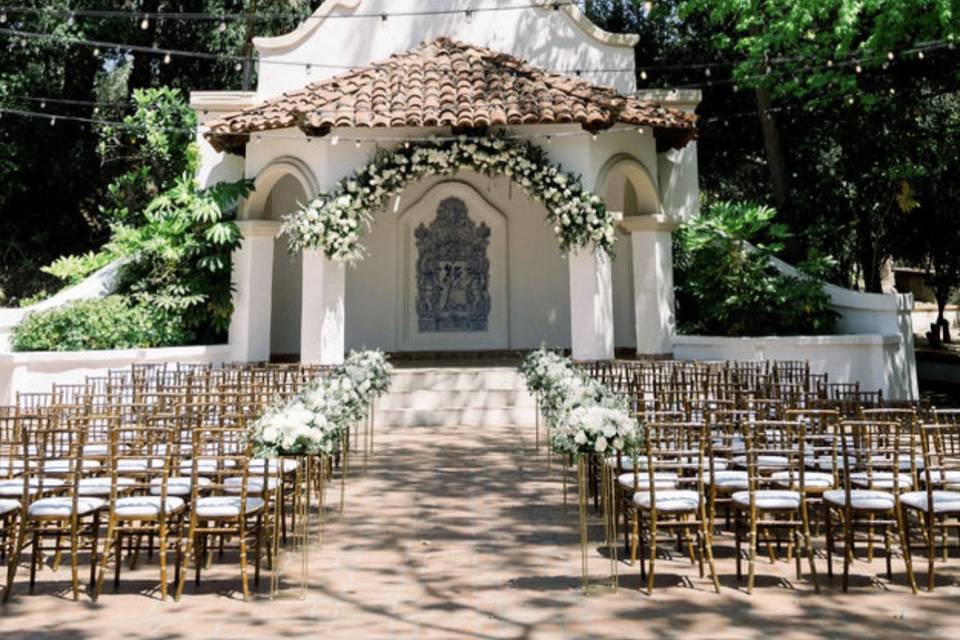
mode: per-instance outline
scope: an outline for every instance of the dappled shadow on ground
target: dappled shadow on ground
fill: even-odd
[[[883,557],[853,565],[849,594],[841,592],[839,573],[829,582],[822,550],[817,554],[822,594],[816,594],[808,577],[795,578],[793,564],[759,556],[754,594],[746,595],[745,581],[737,582],[731,538],[725,533],[716,540],[721,589],[719,596],[687,557],[668,544],[659,547],[653,596],[645,595],[639,569],[625,561],[618,549],[619,592],[607,588],[610,563],[600,527],[592,522],[588,552],[592,576],[590,596],[581,592],[579,536],[573,486],[567,510],[562,504],[560,470],[532,451],[530,429],[433,428],[386,430],[377,434],[378,452],[362,478],[355,465],[343,516],[335,516],[339,488],[330,488],[323,542],[311,554],[309,594],[305,600],[268,600],[265,581],[253,603],[241,602],[235,557],[228,553],[214,563],[198,589],[189,582],[181,603],[158,599],[156,559],[132,572],[128,570],[117,594],[108,581],[99,603],[69,601],[67,573],[41,572],[38,596],[25,595],[26,572],[21,572],[13,602],[1,610],[3,634],[101,638],[105,620],[112,632],[130,637],[297,637],[308,633],[333,637],[521,638],[766,637],[775,632],[814,638],[909,637],[947,637],[960,623],[956,566],[944,566],[935,594],[910,595],[898,556],[893,581],[886,580]]]

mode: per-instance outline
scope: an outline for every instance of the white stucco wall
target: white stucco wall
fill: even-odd
[[[638,36],[608,34],[587,21],[576,7],[565,5],[555,12],[552,2],[544,2],[544,8],[533,8],[531,3],[510,3],[515,9],[507,11],[484,11],[506,4],[500,0],[447,0],[439,4],[436,0],[329,0],[295,32],[276,38],[258,38],[255,42],[259,52],[259,75],[258,98],[264,99],[346,71],[353,67],[384,59],[395,53],[411,49],[423,42],[443,36],[515,55],[538,67],[573,75],[577,69],[602,70],[581,73],[583,78],[597,84],[616,87],[623,95],[635,91],[633,47]],[[380,16],[384,13],[435,11],[439,8],[458,11],[448,15],[412,16],[394,15],[384,22]],[[283,64],[291,62],[313,62],[309,70],[303,65]],[[474,11],[469,21],[465,13],[468,8]]]
[[[85,382],[86,377],[105,376],[110,369],[127,369],[133,364],[164,363],[215,363],[219,363],[231,360],[231,348],[225,345],[142,349],[109,350],[99,351],[8,353],[0,353],[0,405],[12,405],[15,401],[17,392],[50,392],[52,384],[79,384]]]

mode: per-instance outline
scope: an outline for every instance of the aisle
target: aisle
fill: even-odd
[[[637,592],[637,569],[621,564],[623,589],[618,593],[583,598],[579,589],[579,553],[575,510],[563,515],[559,470],[547,471],[544,458],[530,455],[532,430],[509,428],[398,427],[377,432],[377,454],[364,478],[350,479],[346,515],[328,524],[324,546],[313,554],[310,595],[306,601],[260,599],[247,605],[238,598],[236,565],[230,564],[206,574],[199,594],[189,582],[181,603],[163,603],[145,591],[156,583],[156,564],[128,573],[118,595],[108,586],[98,604],[62,600],[68,574],[62,572],[55,582],[47,572],[40,575],[41,596],[21,595],[0,613],[0,634],[4,637],[56,636],[75,638],[158,638],[213,637],[225,639],[278,637],[369,638],[629,638],[716,637],[719,629],[728,629],[728,637],[764,637],[776,629],[804,637],[905,637],[910,636],[947,637],[950,625],[960,625],[956,587],[939,588],[935,597],[912,598],[902,591],[886,591],[858,582],[855,593],[814,595],[804,582],[792,584],[787,563],[783,582],[772,576],[766,564],[753,597],[731,590],[733,565],[728,542],[719,541],[717,553],[725,590],[718,597],[680,556],[658,563],[658,590],[652,599]],[[591,563],[599,575],[608,564],[596,553]]]

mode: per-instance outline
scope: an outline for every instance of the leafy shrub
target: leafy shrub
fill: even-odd
[[[773,222],[776,212],[769,207],[730,202],[716,202],[706,209],[703,215],[686,223],[678,232],[675,250],[675,267],[677,286],[678,324],[681,332],[725,336],[786,335],[812,335],[832,333],[837,317],[818,277],[830,261],[822,258],[803,264],[800,277],[780,273],[771,263],[771,258],[781,251],[788,234],[785,226]]]
[[[12,336],[13,351],[67,351],[148,347],[181,344],[183,340],[178,324],[147,305],[130,304],[128,299],[122,296],[110,296],[101,299],[76,301],[63,306],[30,314],[14,330]]]
[[[68,286],[77,284],[90,275],[107,265],[118,257],[113,251],[101,251],[95,252],[91,251],[85,254],[70,256],[63,256],[47,266],[40,270],[61,280]]]

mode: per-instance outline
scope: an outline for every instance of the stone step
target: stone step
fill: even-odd
[[[516,369],[508,367],[491,367],[487,368],[441,368],[395,369],[392,376],[391,390],[400,392],[425,390],[444,391],[500,390],[517,391],[525,389],[524,379]]]
[[[500,407],[535,408],[535,401],[531,394],[524,389],[498,389],[478,388],[471,390],[446,390],[424,389],[401,391],[393,390],[377,401],[377,409],[405,409],[428,410],[452,408],[496,408]]]
[[[378,426],[393,427],[442,426],[493,427],[506,426],[533,427],[535,423],[535,412],[534,408],[506,407],[489,407],[483,408],[461,407],[440,409],[378,409],[375,413],[375,421]]]

